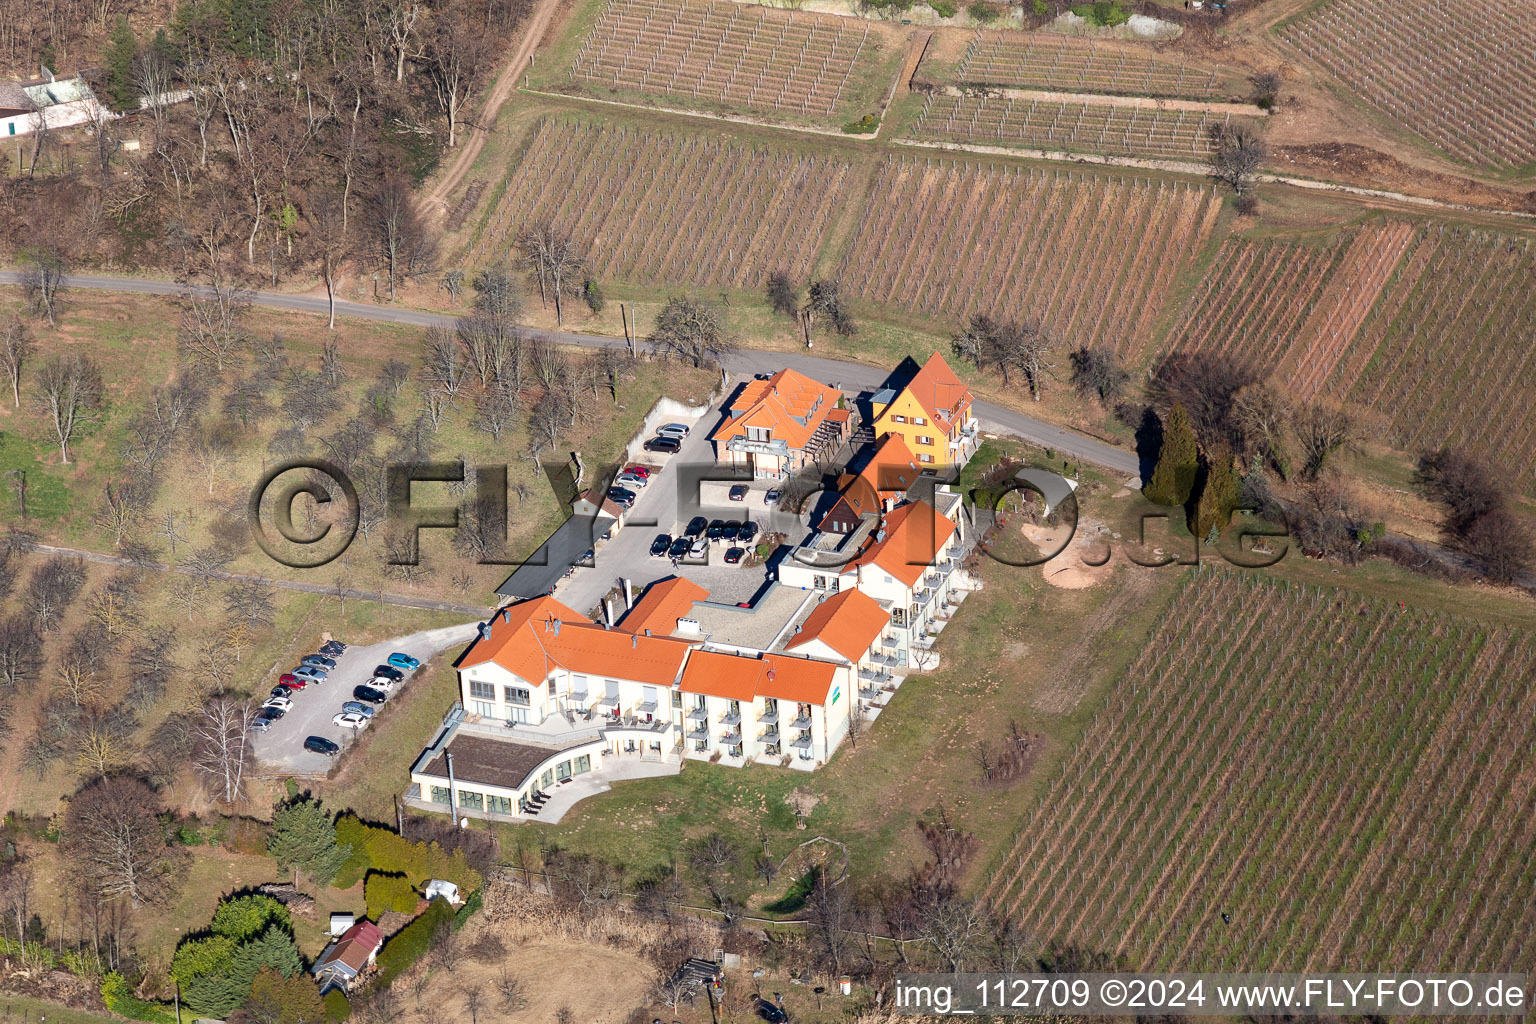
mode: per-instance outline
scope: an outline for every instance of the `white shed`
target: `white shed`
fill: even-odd
[[[455,883],[438,879],[433,879],[426,882],[423,888],[423,893],[426,899],[443,898],[452,905],[459,905],[462,901],[458,887]]]
[[[332,912],[329,919],[329,934],[334,937],[338,937],[343,934],[356,923],[355,915],[347,912]]]

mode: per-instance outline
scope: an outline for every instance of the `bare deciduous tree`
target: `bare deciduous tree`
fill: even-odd
[[[100,411],[104,395],[103,382],[99,367],[90,357],[76,353],[54,357],[44,364],[39,375],[37,400],[48,417],[58,443],[63,463],[69,464],[69,446],[80,429]]]
[[[13,319],[5,328],[3,335],[0,335],[0,370],[9,382],[13,393],[13,406],[20,408],[19,393],[20,379],[24,368],[33,352],[35,347],[25,326],[20,319]]]
[[[56,326],[60,294],[68,264],[62,249],[52,245],[44,245],[25,254],[21,274],[21,281],[24,294],[33,313],[45,318],[51,326]]]
[[[586,259],[569,236],[548,222],[523,229],[518,235],[516,241],[520,261],[538,281],[542,306],[552,292],[557,316],[557,324],[562,322],[561,294],[579,294],[586,270]]]
[[[415,204],[414,191],[408,177],[399,173],[391,173],[385,177],[369,202],[367,210],[368,229],[377,261],[386,268],[390,301],[396,298],[397,283],[401,280],[430,272],[435,262],[435,247],[428,227]],[[403,6],[420,10],[420,4],[408,3]]]
[[[686,297],[675,297],[668,300],[659,313],[649,340],[659,350],[682,359],[697,367],[716,362],[736,348],[727,331],[723,311],[715,306]]]
[[[1340,406],[1314,403],[1298,410],[1294,417],[1294,427],[1302,459],[1301,473],[1305,479],[1316,479],[1326,463],[1337,453],[1353,444],[1356,437],[1356,426],[1350,414]]]
[[[216,694],[206,701],[194,727],[197,740],[193,764],[211,794],[227,805],[233,804],[244,795],[247,774],[252,763],[247,723],[251,715],[250,701],[229,694]]]
[[[306,210],[306,218],[310,229],[306,245],[326,288],[329,314],[328,327],[335,330],[337,278],[342,267],[353,254],[354,242],[351,229],[347,223],[345,208],[340,196],[321,190],[313,196]]]
[[[152,789],[140,780],[122,776],[112,776],[90,783],[69,799],[63,831],[63,846],[83,869],[83,877],[102,896],[121,896],[136,904],[150,903],[164,894],[166,879],[159,869],[166,852],[165,833],[158,819],[161,807]]]
[[[1210,160],[1212,175],[1219,181],[1228,185],[1240,199],[1248,196],[1255,184],[1258,170],[1268,156],[1267,148],[1257,128],[1245,122],[1233,122],[1229,124],[1218,124],[1212,127]]]

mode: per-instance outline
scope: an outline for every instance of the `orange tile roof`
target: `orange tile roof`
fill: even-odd
[[[956,528],[952,521],[939,513],[927,502],[919,500],[900,506],[885,516],[881,526],[884,537],[872,544],[852,565],[875,564],[910,587],[916,583],[947,543]]]
[[[877,442],[868,461],[856,476],[846,474],[839,482],[840,486],[847,480],[862,478],[875,490],[881,493],[882,498],[899,496],[907,491],[919,476],[920,471],[916,461],[901,435],[894,433],[886,433]]]
[[[676,680],[689,646],[687,642],[660,636],[649,637],[603,628],[549,596],[509,605],[492,620],[490,636],[479,639],[459,663],[462,669],[492,661],[530,683],[541,683],[556,667],[578,673],[631,680],[668,687]]]
[[[803,448],[823,421],[836,408],[841,392],[790,369],[783,369],[765,380],[752,380],[744,383],[728,407],[729,417],[710,434],[710,440],[723,442],[745,434],[747,426],[766,427],[774,439],[782,440],[792,448]]]
[[[915,377],[909,382],[905,388],[929,415],[932,420],[948,434],[959,408],[969,404],[971,397],[970,389],[959,380],[938,351],[934,351]]]
[[[688,614],[694,601],[706,600],[710,594],[705,588],[685,578],[671,577],[652,584],[619,623],[621,628],[630,632],[643,634],[647,630],[662,637],[670,634],[677,628],[677,619]]]
[[[818,639],[852,662],[857,662],[869,649],[889,621],[889,614],[871,597],[859,590],[851,589],[842,591],[822,601],[803,623],[800,630],[785,647],[791,649]]]
[[[690,656],[681,681],[681,689],[687,692],[748,702],[759,696],[824,705],[832,686],[838,666],[830,662],[772,654],[757,656],[737,655],[713,651],[695,650]]]

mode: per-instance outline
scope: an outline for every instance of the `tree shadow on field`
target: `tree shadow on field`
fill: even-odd
[[[1148,480],[1153,472],[1162,442],[1162,422],[1152,407],[1148,406],[1144,409],[1135,433],[1136,450],[1139,462],[1141,480]]]

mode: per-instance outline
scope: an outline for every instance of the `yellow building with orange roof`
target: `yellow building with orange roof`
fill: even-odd
[[[872,402],[872,427],[875,438],[890,433],[900,435],[922,468],[940,468],[964,463],[974,451],[978,441],[978,427],[972,413],[973,396],[968,386],[961,382],[936,350],[911,380],[898,390],[891,388],[876,394]]]

